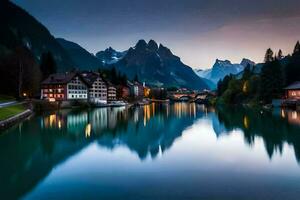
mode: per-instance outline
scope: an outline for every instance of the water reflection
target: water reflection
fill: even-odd
[[[101,148],[112,150],[118,147],[124,147],[132,152],[142,163],[148,159],[154,162],[174,146],[177,140],[182,137],[185,130],[193,125],[198,121],[204,119],[210,121],[217,139],[231,134],[236,130],[241,130],[245,142],[249,147],[253,147],[257,139],[262,139],[268,156],[271,160],[276,152],[282,154],[285,144],[292,145],[298,162],[300,161],[300,113],[295,111],[281,110],[269,112],[239,108],[222,107],[214,108],[193,104],[177,103],[170,105],[159,105],[153,104],[138,108],[103,108],[88,110],[63,110],[51,113],[46,113],[41,116],[37,116],[7,131],[0,136],[0,193],[7,199],[17,199],[30,191],[51,172],[53,168],[91,144],[95,143]]]
[[[300,162],[300,123],[297,112],[298,111],[282,110],[279,113],[276,109],[273,113],[265,111],[257,110],[252,110],[243,108],[225,107],[219,107],[217,110],[218,122],[216,130],[220,129],[220,126],[223,126],[223,131],[215,133],[219,135],[231,133],[234,129],[241,129],[244,136],[245,141],[249,146],[253,146],[256,138],[262,138],[264,142],[266,151],[271,160],[273,155],[276,152],[282,154],[284,144],[286,143],[293,146],[295,153],[296,159]]]

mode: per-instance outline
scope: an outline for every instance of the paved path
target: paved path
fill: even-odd
[[[17,101],[10,101],[8,102],[0,103],[0,108],[6,107],[9,106],[14,105],[18,103]]]

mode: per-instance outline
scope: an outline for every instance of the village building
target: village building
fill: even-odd
[[[47,79],[42,82],[41,87],[41,99],[46,99],[50,101],[54,101],[75,100],[87,100],[88,98],[88,89],[89,85],[88,84],[83,78],[80,74],[73,72],[69,73],[51,74]]]
[[[123,99],[128,99],[130,96],[130,88],[128,86],[124,85],[121,85],[117,86],[117,96],[118,96]]]
[[[294,100],[292,99],[300,100],[300,81],[299,81],[297,82],[296,82],[292,84],[285,88],[284,88],[286,92],[286,97],[287,99],[291,99]]]
[[[91,72],[82,72],[81,74],[84,79],[89,83],[89,95],[88,97],[90,102],[95,103],[102,104],[106,104],[107,102],[107,85],[106,83],[99,73]]]
[[[131,96],[135,97],[136,98],[143,98],[144,96],[144,88],[142,84],[136,81],[133,82],[127,81],[127,84],[130,89]]]
[[[107,81],[107,101],[109,102],[116,101],[117,99],[117,88],[111,83]]]

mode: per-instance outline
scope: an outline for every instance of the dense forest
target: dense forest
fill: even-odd
[[[271,103],[272,99],[282,98],[284,94],[283,88],[290,84],[300,80],[300,45],[299,40],[296,44],[292,55],[283,56],[283,54],[280,49],[276,55],[270,47],[266,52],[264,63],[253,67],[247,66],[241,76],[228,75],[222,80],[218,82],[217,90],[218,96],[218,103],[233,104],[239,104],[243,103],[248,104],[266,104]],[[261,68],[258,70],[255,68]]]

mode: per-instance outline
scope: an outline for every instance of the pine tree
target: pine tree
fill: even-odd
[[[134,78],[135,83],[136,82],[139,82],[138,75],[136,74]]]
[[[56,63],[53,56],[51,52],[46,52],[48,53],[43,53],[41,57],[40,69],[42,73],[42,78],[43,80],[47,78],[50,74],[56,73],[57,69]]]
[[[286,86],[293,83],[297,81],[300,81],[300,47],[299,40],[295,46],[295,48],[293,54],[289,59],[289,61],[286,67],[285,68],[285,84]]]
[[[251,67],[249,63],[244,70],[243,75],[243,79],[246,80],[250,78],[252,74]]]
[[[294,49],[293,54],[294,55],[299,55],[300,53],[300,44],[298,40],[297,42]]]
[[[269,49],[267,49],[264,60],[265,63],[270,62],[272,62],[274,59],[273,55],[274,53],[270,47]]]
[[[273,98],[278,98],[280,97],[282,93],[282,89],[284,85],[284,76],[282,67],[279,61],[277,60],[273,60],[275,61],[265,63],[263,67],[262,66],[261,77],[260,96],[263,101],[267,103],[270,103]]]
[[[281,49],[278,51],[277,59],[280,60],[284,57]]]

